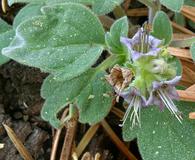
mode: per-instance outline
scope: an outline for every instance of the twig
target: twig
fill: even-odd
[[[84,150],[85,148],[88,144],[97,131],[100,125],[98,124],[91,126],[85,134],[82,139],[78,145],[76,149],[77,156],[80,157],[80,156]]]
[[[58,144],[60,136],[62,129],[61,127],[59,130],[58,128],[53,139],[53,141],[51,153],[50,160],[55,160],[56,158],[56,153],[58,146]],[[61,120],[63,120],[66,116],[68,112],[68,108],[64,110]]]
[[[77,122],[77,116],[72,117],[68,122],[67,120],[67,128],[64,142],[60,158],[60,160],[69,160],[72,153],[72,148],[74,137],[76,132],[77,124],[78,120]]]
[[[22,143],[21,141],[10,127],[5,124],[3,124],[4,127],[9,137],[16,148],[24,160],[33,160],[33,159],[30,153]]]
[[[123,7],[125,11],[127,11],[131,2],[131,0],[125,0],[124,4],[123,2]]]
[[[115,107],[112,107],[111,113],[112,112],[113,113],[121,119],[123,118],[124,114],[124,112],[119,109]]]
[[[186,17],[194,22],[195,22],[195,7],[184,5],[182,8],[181,13]]]
[[[104,119],[101,123],[102,126],[110,137],[113,142],[115,143],[118,148],[128,159],[129,160],[137,160],[137,159],[129,150],[126,146],[118,137],[109,125]]]
[[[137,17],[142,16],[147,16],[148,14],[148,9],[146,8],[138,8],[134,9],[130,9],[126,11],[127,16]]]
[[[195,33],[187,29],[182,26],[181,26],[174,22],[171,22],[173,27],[183,33],[188,34],[195,36]]]

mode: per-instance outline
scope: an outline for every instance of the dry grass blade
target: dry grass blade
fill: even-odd
[[[121,119],[123,118],[124,114],[124,112],[119,109],[115,107],[112,107],[111,113],[112,112],[113,113]]]
[[[195,22],[195,7],[184,5],[182,8],[181,12],[184,16],[188,18],[194,22]]]
[[[24,160],[33,160],[33,159],[30,153],[29,152],[22,143],[21,141],[10,127],[5,124],[3,124],[4,127],[9,137],[13,143],[20,154]]]
[[[148,14],[148,9],[146,8],[138,8],[134,9],[130,9],[126,11],[127,16],[138,17],[143,16],[147,16]]]
[[[66,123],[68,123],[67,126],[66,134],[64,142],[62,149],[61,156],[60,155],[60,160],[69,160],[71,156],[72,153],[72,149],[74,138],[76,131],[78,120],[77,122],[77,118],[76,116],[72,118]]]
[[[189,30],[182,26],[181,26],[174,22],[171,22],[173,27],[179,31],[183,33],[188,34],[195,36],[195,33]]]
[[[8,8],[7,0],[1,0],[1,4],[2,10],[5,14],[7,12],[9,7]]]
[[[80,157],[80,156],[84,150],[85,148],[91,140],[93,136],[94,136],[98,129],[100,125],[98,124],[91,126],[85,134],[82,139],[78,145],[76,149],[77,156]]]
[[[110,137],[113,142],[115,143],[118,148],[128,159],[129,160],[137,160],[137,158],[131,153],[127,147],[119,138],[112,129],[109,125],[104,119],[101,123],[102,126]]]

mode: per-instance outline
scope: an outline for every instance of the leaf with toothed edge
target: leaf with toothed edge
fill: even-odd
[[[14,39],[11,43],[9,47],[3,49],[3,54],[23,64],[31,66],[40,68],[42,71],[52,73],[57,80],[67,80],[75,77],[81,74],[90,68],[94,64],[101,54],[103,50],[104,40],[104,30],[98,18],[86,7],[80,4],[72,3],[66,3],[62,4],[58,4],[49,6],[42,7],[42,15],[33,17],[27,20],[17,27],[16,31],[16,35]]]
[[[109,112],[111,108],[112,98],[110,94],[112,90],[109,84],[106,82],[104,77],[105,73],[103,72],[96,72],[93,68],[85,73],[79,76],[67,81],[62,82],[56,81],[52,75],[48,76],[44,81],[42,86],[41,93],[42,97],[46,99],[42,110],[41,115],[43,119],[50,122],[53,127],[58,128],[61,126],[61,122],[57,117],[58,112],[71,103],[77,102],[78,107],[79,111],[79,117],[80,122],[92,124],[97,123],[103,119]]]
[[[79,121],[83,123],[88,123],[91,125],[101,121],[109,112],[112,106],[112,89],[110,85],[105,79],[105,74],[107,73],[102,72],[98,74],[91,80],[91,81],[82,91],[78,97],[77,99],[77,103],[79,110]]]
[[[90,83],[91,78],[95,75],[95,71],[91,69],[85,73],[84,73],[78,77],[76,77],[70,80],[62,81],[56,81],[52,75],[49,76],[45,79],[41,89],[41,93],[42,97],[46,99],[41,112],[41,115],[43,119],[50,122],[52,126],[56,128],[60,127],[61,123],[59,119],[57,117],[58,112],[69,104],[74,102],[76,97],[79,95],[82,90],[86,87],[88,83]]]
[[[178,121],[166,108],[161,112],[158,107],[143,108],[141,112],[141,128],[135,128],[131,129],[130,127],[131,125],[128,118],[123,128],[123,139],[126,141],[130,141],[137,137],[138,146],[142,156],[144,160],[158,159],[159,160],[191,160],[195,159],[194,145],[195,143],[195,121],[188,119],[188,115],[193,109],[195,103],[187,102],[176,102],[179,109],[183,114],[183,120],[181,125]]]

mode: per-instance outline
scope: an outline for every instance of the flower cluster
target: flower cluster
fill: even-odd
[[[128,50],[130,56],[127,62],[122,66],[117,65],[112,68],[111,73],[107,77],[108,82],[112,85],[117,95],[123,98],[128,105],[126,112],[123,118],[123,122],[121,125],[122,127],[129,116],[133,128],[136,124],[140,126],[140,111],[142,107],[146,107],[152,105],[156,105],[162,110],[166,107],[181,123],[181,119],[182,121],[181,113],[176,106],[173,101],[179,99],[175,86],[179,81],[182,77],[176,75],[176,69],[172,61],[170,61],[173,57],[169,54],[165,47],[162,46],[162,41],[156,38],[151,35],[149,35],[149,31],[144,28],[140,28],[137,32],[132,39],[121,37],[121,42]]]

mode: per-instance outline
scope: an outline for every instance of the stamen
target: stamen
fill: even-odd
[[[177,108],[170,97],[169,96],[166,92],[167,91],[162,91],[160,88],[157,92],[163,102],[172,114],[174,114],[176,118],[177,118],[180,123],[183,123],[181,122],[182,118],[181,115],[178,115],[178,111],[179,112]]]
[[[121,124],[118,125],[122,127],[125,123],[130,112],[132,107],[133,107],[134,101],[134,100],[136,96],[134,96],[131,101],[128,107],[122,120],[120,120],[124,122]]]

